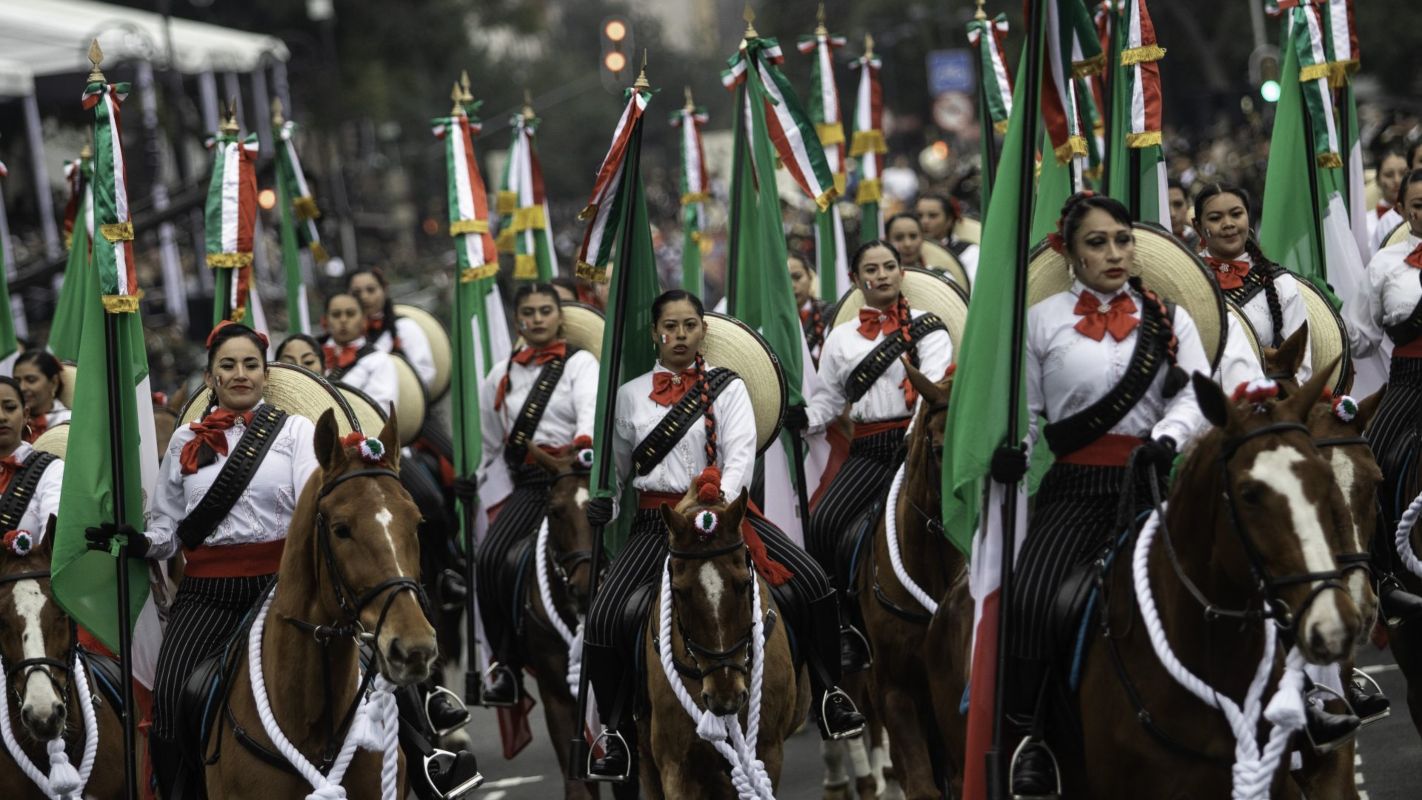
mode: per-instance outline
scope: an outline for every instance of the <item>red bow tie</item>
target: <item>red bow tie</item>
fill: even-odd
[[[653,373],[653,390],[648,397],[661,406],[671,406],[680,400],[692,386],[698,383],[701,377],[699,370],[694,367],[686,369],[679,373],[665,371]]]
[[[23,464],[12,455],[4,458],[0,460],[0,492],[6,491],[14,475],[16,475],[23,465]]]
[[[1106,303],[1102,301],[1089,291],[1082,291],[1073,313],[1083,317],[1074,327],[1081,334],[1097,341],[1102,341],[1105,333],[1109,332],[1117,342],[1124,340],[1140,322],[1130,315],[1138,309],[1131,298],[1125,294],[1119,294]]]
[[[28,421],[27,432],[28,435],[23,439],[27,442],[32,443],[47,431],[48,425],[48,419],[47,415],[42,413],[31,416]]]
[[[356,363],[359,349],[353,344],[347,344],[339,348],[327,343],[323,348],[325,366],[327,370],[348,367]]]
[[[541,348],[525,347],[513,356],[513,361],[526,366],[531,362],[537,365],[542,366],[555,358],[566,358],[566,343],[561,341]]]
[[[900,322],[896,313],[885,312],[867,306],[860,309],[858,331],[866,339],[873,341],[882,332],[886,337],[900,329]]]
[[[1405,257],[1404,262],[1410,266],[1418,269],[1422,269],[1422,244],[1419,244],[1409,255]]]
[[[1243,284],[1243,280],[1248,274],[1251,268],[1248,262],[1233,260],[1228,260],[1207,256],[1205,260],[1212,271],[1221,289],[1226,290],[1240,288]]]
[[[218,454],[227,455],[228,447],[225,431],[232,428],[239,419],[246,425],[250,425],[254,414],[252,410],[239,414],[226,409],[217,409],[199,421],[191,424],[190,429],[196,433],[195,437],[184,445],[180,455],[181,473],[185,475],[194,474],[202,467],[214,463]]]
[[[1375,208],[1375,212],[1378,218],[1384,217],[1389,210],[1391,210],[1392,206],[1384,202],[1379,202]]]
[[[799,311],[799,316],[802,324],[808,320],[811,314],[811,309],[803,307]]]

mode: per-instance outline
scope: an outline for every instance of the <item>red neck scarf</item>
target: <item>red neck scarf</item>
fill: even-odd
[[[192,423],[189,428],[196,433],[195,437],[184,445],[180,455],[181,473],[187,475],[196,473],[201,467],[215,463],[217,455],[227,455],[228,447],[225,432],[241,420],[244,425],[250,425],[255,412],[249,411],[238,414],[226,409],[219,408],[206,416],[201,421]]]
[[[525,366],[531,364],[542,366],[556,358],[566,358],[566,342],[558,341],[552,344],[539,348],[525,347],[512,357],[513,362]],[[494,408],[497,410],[502,409],[510,382],[507,370],[497,386]]]
[[[6,491],[12,479],[24,464],[13,455],[0,459],[0,492]]]
[[[40,413],[28,418],[27,433],[23,440],[31,444],[47,431],[48,427],[48,415]]]
[[[1205,260],[1222,291],[1239,288],[1243,285],[1243,280],[1250,273],[1251,266],[1247,261],[1219,259],[1212,256],[1206,256]]]
[[[1089,290],[1082,290],[1073,313],[1083,317],[1074,327],[1080,334],[1100,342],[1108,331],[1117,342],[1124,340],[1140,322],[1130,315],[1138,309],[1131,298],[1125,293],[1118,294],[1107,303],[1103,302]]]
[[[653,377],[653,389],[649,396],[652,400],[662,406],[668,407],[681,400],[684,395],[695,385],[699,382],[701,375],[698,369],[694,366],[677,373],[666,371],[654,372]]]
[[[323,344],[324,363],[327,370],[351,367],[358,359],[359,348],[353,342],[339,347],[332,344]]]
[[[1419,244],[1415,249],[1404,258],[1404,263],[1414,268],[1422,269],[1422,244]]]
[[[1391,210],[1392,206],[1385,202],[1378,202],[1375,208],[1376,216],[1380,219],[1385,216],[1388,211]]]
[[[885,311],[866,306],[859,310],[859,321],[858,332],[866,339],[871,341],[877,338],[881,331],[886,337],[900,329],[900,322],[897,314],[893,310]]]

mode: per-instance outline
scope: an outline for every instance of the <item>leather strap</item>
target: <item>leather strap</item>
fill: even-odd
[[[637,444],[632,453],[632,461],[635,475],[646,476],[665,458],[690,429],[691,425],[704,415],[706,408],[701,399],[702,391],[688,391],[667,413],[653,430]],[[712,403],[737,374],[730,369],[714,367],[701,379],[706,382],[706,394]]]
[[[1135,348],[1122,380],[1100,399],[1080,412],[1046,426],[1044,434],[1052,453],[1060,459],[1094,442],[1117,425],[1148,392],[1157,374],[1167,359],[1170,332],[1156,304],[1147,301],[1142,304],[1141,323]],[[1173,306],[1168,311],[1173,318]]]
[[[1407,345],[1422,336],[1422,302],[1419,302],[1407,318],[1392,325],[1385,326],[1385,330],[1396,346],[1401,347]],[[1422,282],[1422,270],[1417,270],[1419,282]]]
[[[38,483],[49,464],[58,459],[54,454],[34,450],[26,459],[19,471],[14,475],[0,500],[0,532],[13,530],[17,528],[37,488]]]
[[[341,381],[348,372],[362,359],[376,351],[375,345],[367,340],[367,343],[357,351],[355,359],[351,364],[345,367],[337,367],[329,370],[326,376],[327,381],[334,383]]]
[[[946,331],[946,326],[938,316],[930,312],[913,319],[909,326],[910,342],[904,339],[902,328],[887,336],[854,367],[846,382],[846,396],[851,405],[859,401],[891,364],[911,347],[916,347],[923,337],[934,331]]]
[[[181,521],[176,534],[187,549],[196,549],[208,538],[246,490],[283,424],[289,414],[267,403],[259,408],[243,435],[231,452],[214,482],[196,508]]]
[[[517,467],[523,464],[528,448],[546,410],[552,395],[562,377],[567,361],[578,349],[569,346],[563,358],[553,358],[542,367],[509,433],[504,450],[504,458],[509,465]]]

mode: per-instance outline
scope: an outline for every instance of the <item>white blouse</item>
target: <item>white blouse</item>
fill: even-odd
[[[978,267],[980,255],[980,245],[969,243],[957,257],[967,274],[971,285],[976,285],[976,272]]]
[[[1081,318],[1074,311],[1081,292],[1088,292],[1104,304],[1116,296],[1097,293],[1075,280],[1071,289],[1038,302],[1028,310],[1026,372],[1030,424],[1029,441],[1034,443],[1038,434],[1037,418],[1044,415],[1049,422],[1065,419],[1097,402],[1121,381],[1130,362],[1139,334],[1139,326],[1119,342],[1108,332],[1097,342],[1074,329]],[[1170,399],[1163,398],[1163,386],[1169,367],[1162,364],[1148,392],[1108,433],[1145,438],[1170,437],[1182,451],[1206,422],[1196,402],[1193,386],[1189,383]],[[1173,327],[1178,342],[1177,365],[1188,374],[1212,372],[1195,324],[1185,308],[1175,307]],[[1128,287],[1123,287],[1137,307],[1133,316],[1139,319],[1145,300]]]
[[[285,538],[298,497],[318,465],[314,450],[314,424],[307,418],[293,414],[288,416],[245,490],[232,509],[205,541],[205,546],[225,546],[261,543]],[[161,465],[146,534],[150,541],[149,558],[164,559],[174,554],[181,544],[175,534],[180,522],[199,505],[228,459],[220,453],[215,462],[190,475],[181,473],[181,450],[196,436],[189,425],[175,431]],[[231,453],[247,428],[239,421],[224,432]]]
[[[1308,320],[1307,309],[1294,275],[1285,271],[1273,279],[1280,303],[1283,323],[1283,330],[1278,337],[1280,344]],[[1240,307],[1259,338],[1261,347],[1272,347],[1274,342],[1274,327],[1268,304],[1267,293],[1262,290]],[[1296,376],[1300,383],[1306,382],[1312,375],[1311,344],[1306,342],[1302,364]],[[1243,253],[1236,260],[1254,265],[1248,253]]]
[[[52,401],[52,410],[46,416],[47,425],[50,430],[57,425],[70,421],[72,413],[57,397]]]
[[[1253,347],[1250,346],[1245,330],[1234,314],[1226,313],[1227,327],[1225,344],[1218,367],[1213,376],[1215,380],[1228,395],[1241,383],[1245,383],[1265,377],[1265,371]]]
[[[744,383],[738,376],[727,384],[713,402],[717,440],[717,465],[722,470],[721,489],[727,500],[736,498],[751,482],[758,440],[753,406]],[[661,406],[650,398],[655,373],[668,371],[659,361],[652,371],[625,383],[619,390],[616,413],[614,447],[619,485],[632,473],[632,451],[661,421],[673,406]],[[692,486],[694,480],[706,467],[704,418],[698,418],[666,457],[645,476],[632,476],[632,484],[637,490],[682,494]]]
[[[1346,303],[1343,310],[1353,354],[1360,358],[1373,353],[1383,342],[1386,327],[1403,321],[1409,317],[1422,299],[1422,271],[1406,263],[1405,259],[1422,241],[1416,235],[1409,233],[1406,241],[1380,249],[1369,263],[1366,270],[1366,291],[1360,293],[1355,302]]]
[[[806,405],[810,433],[816,433],[841,415],[847,403],[846,386],[848,379],[861,360],[876,348],[886,335],[882,331],[872,340],[866,339],[858,330],[858,317],[838,325],[827,335],[821,354],[818,372],[820,383]],[[877,422],[908,417],[913,410],[906,405],[902,385],[907,375],[901,360],[894,360],[852,408],[851,419],[856,422]],[[938,330],[927,334],[916,344],[920,371],[932,380],[942,380],[953,361],[953,343],[945,331]],[[928,312],[911,308],[911,316],[915,319]]]
[[[361,391],[372,399],[379,408],[388,414],[398,401],[398,379],[393,357],[378,349],[358,359],[338,381]],[[363,348],[365,344],[365,337],[359,337],[348,344],[358,349]]]
[[[423,329],[413,320],[403,317],[397,317],[395,323],[395,332],[399,339],[402,351],[424,386],[429,390],[434,379],[436,370],[430,343]],[[375,348],[387,354],[393,351],[394,341],[389,331],[382,331],[373,343]]]
[[[58,515],[64,468],[62,460],[55,459],[44,471],[16,529],[30,532],[36,545],[44,538],[50,517]],[[22,441],[11,455],[17,461],[23,463],[34,450],[31,444]]]
[[[563,374],[554,389],[532,438],[532,443],[559,446],[567,445],[580,436],[593,436],[599,377],[599,363],[590,351],[581,350],[566,359]],[[485,457],[481,471],[487,471],[488,467],[502,458],[506,441],[543,366],[532,363],[522,366],[511,359],[491,370],[480,388],[482,430]],[[510,382],[500,409],[494,408],[498,388],[506,374]]]
[[[1390,208],[1380,217],[1373,213],[1368,214],[1370,237],[1371,255],[1375,255],[1383,248],[1387,238],[1397,226],[1403,223],[1404,219],[1395,206]]]

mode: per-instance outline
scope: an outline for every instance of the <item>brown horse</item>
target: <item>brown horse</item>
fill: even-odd
[[[81,765],[87,731],[82,715],[73,671],[82,668],[97,701],[100,689],[82,661],[75,660],[74,626],[55,602],[51,592],[49,569],[53,533],[52,529],[34,549],[23,557],[0,550],[0,651],[7,685],[3,687],[10,719],[8,723],[26,758],[45,776],[49,776],[51,762],[46,743],[62,735],[68,762],[77,770]],[[87,798],[124,798],[124,756],[122,726],[112,702],[94,702],[98,734],[98,749],[83,795]],[[0,745],[0,785],[7,800],[43,800],[48,796],[25,775],[6,746]]]
[[[698,736],[698,721],[692,718],[665,673],[660,647],[669,649],[686,699],[700,712],[734,720],[747,731],[754,660],[763,657],[763,680],[755,758],[762,762],[770,784],[778,783],[783,760],[783,742],[806,718],[810,701],[808,678],[794,664],[785,625],[766,582],[753,570],[741,531],[747,500],[744,490],[733,503],[701,506],[690,491],[674,510],[663,504],[660,510],[668,529],[670,587],[658,580],[658,588],[670,591],[669,637],[662,638],[661,590],[657,592],[646,630],[645,662],[651,711],[638,722],[642,790],[652,798],[737,798],[722,752]],[[765,626],[764,642],[752,641],[757,614]],[[752,606],[753,590],[759,594],[760,608]]]
[[[343,445],[333,414],[327,411],[316,426],[315,449],[320,467],[301,493],[287,537],[285,551],[261,639],[261,662],[272,712],[284,736],[314,765],[328,764],[346,736],[348,711],[354,707],[361,686],[358,640],[368,640],[374,653],[372,668],[392,684],[404,686],[426,679],[437,655],[434,631],[427,620],[419,587],[418,509],[398,481],[399,439],[393,414],[380,434],[384,454],[377,463],[368,463],[357,448]],[[214,800],[249,798],[257,800],[306,796],[312,788],[305,779],[253,753],[254,746],[277,752],[258,715],[245,652],[231,689],[229,723],[218,728],[218,758],[206,770],[207,793]],[[358,749],[342,782],[351,798],[381,798],[381,754]],[[396,796],[403,797],[406,769],[401,758]],[[240,727],[252,741],[241,742],[233,730]]]
[[[591,559],[594,535],[583,511],[588,499],[589,473],[580,464],[575,451],[554,455],[535,447],[528,450],[535,462],[549,474],[551,483],[547,505],[548,541],[542,559],[545,563],[545,576],[537,576],[538,557],[530,559],[524,575],[526,620],[525,631],[519,642],[524,659],[537,681],[549,735],[564,776],[564,798],[591,798],[599,795],[596,784],[567,779],[571,740],[581,729],[582,722],[577,719],[577,701],[567,681],[570,645],[553,621],[555,616],[568,632],[575,632],[586,614],[591,580]],[[540,584],[545,579],[552,607],[545,605]]]
[[[945,741],[934,716],[929,679],[938,666],[923,658],[924,640],[932,615],[899,580],[892,565],[885,519],[880,520],[875,530],[871,558],[863,559],[855,577],[859,604],[874,657],[869,680],[873,703],[888,735],[894,769],[908,800],[940,797],[952,763],[948,753],[961,753],[963,741]],[[941,461],[951,377],[937,384],[910,365],[905,365],[911,382],[922,398],[915,416],[900,490],[892,510],[901,559],[909,578],[936,604],[952,583],[964,572],[965,559],[943,534],[941,520]]]

